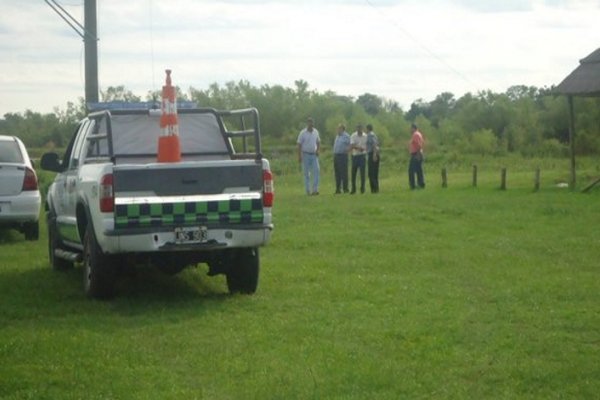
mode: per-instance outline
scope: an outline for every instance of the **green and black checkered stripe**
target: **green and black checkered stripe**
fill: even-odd
[[[115,228],[152,227],[179,226],[201,224],[234,224],[259,223],[263,221],[263,207],[261,198],[255,199],[227,200],[196,202],[142,204],[116,204],[115,209]]]

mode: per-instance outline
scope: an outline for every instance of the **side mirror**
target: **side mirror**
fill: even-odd
[[[55,172],[62,172],[63,170],[62,166],[59,160],[59,156],[55,153],[46,153],[42,155],[40,163],[42,169]]]

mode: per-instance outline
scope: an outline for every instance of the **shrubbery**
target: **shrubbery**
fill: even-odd
[[[566,98],[553,95],[551,89],[520,86],[511,87],[504,93],[482,92],[475,94],[468,93],[457,99],[450,93],[444,92],[430,102],[417,99],[405,113],[395,101],[366,93],[355,99],[329,91],[322,93],[310,90],[307,82],[298,80],[294,88],[264,85],[257,88],[246,81],[229,82],[223,86],[214,83],[204,90],[190,88],[188,95],[177,88],[179,100],[193,100],[200,106],[221,109],[256,107],[260,113],[263,139],[271,144],[293,145],[308,116],[312,116],[321,135],[324,146],[332,146],[338,123],[344,123],[351,134],[357,124],[371,123],[384,146],[405,146],[410,136],[410,123],[416,123],[425,136],[428,153],[452,151],[480,155],[500,155],[511,154],[561,156],[568,152],[569,125]],[[78,120],[86,113],[82,98],[78,103],[68,103],[65,109],[56,108],[53,114],[42,114],[31,111],[5,114],[0,121],[0,134],[17,135],[30,147],[64,147],[71,136]],[[581,154],[600,154],[600,98],[576,98],[576,153]],[[102,101],[142,99],[121,86],[116,86],[101,92]],[[145,96],[147,100],[158,98],[160,93],[149,93]]]

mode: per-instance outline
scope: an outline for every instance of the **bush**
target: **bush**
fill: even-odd
[[[537,153],[539,155],[546,157],[563,157],[569,155],[569,149],[567,145],[561,143],[556,139],[547,139],[542,141],[542,143]]]
[[[585,130],[581,130],[576,132],[575,141],[575,150],[577,154],[586,155],[598,154],[600,151],[600,136],[591,134]]]
[[[497,149],[498,145],[497,139],[492,130],[488,129],[482,129],[473,133],[470,142],[469,146],[469,150],[473,153],[484,155],[490,155],[495,153]]]

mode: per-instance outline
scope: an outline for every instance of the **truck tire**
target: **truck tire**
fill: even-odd
[[[114,268],[109,257],[103,254],[98,244],[91,224],[87,224],[84,239],[83,264],[83,272],[84,290],[86,295],[93,298],[102,299],[112,298],[115,294],[115,284],[116,276]]]
[[[246,248],[238,250],[233,262],[229,267],[226,276],[227,283],[229,291],[232,294],[236,293],[249,294],[255,293],[258,284],[259,268],[260,261],[258,248]]]
[[[29,222],[24,224],[23,228],[23,232],[26,240],[31,241],[35,241],[39,239],[39,222],[35,221],[37,222]]]
[[[61,271],[67,270],[73,267],[73,263],[64,259],[59,258],[55,256],[55,250],[61,248],[61,242],[58,236],[58,230],[56,224],[56,217],[53,212],[48,212],[46,217],[47,219],[48,243],[48,253],[50,265],[54,270]]]

